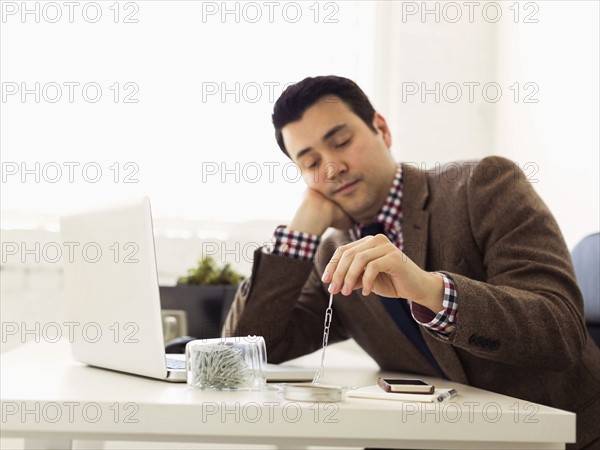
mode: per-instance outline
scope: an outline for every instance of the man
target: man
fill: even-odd
[[[309,191],[288,226],[276,229],[274,246],[256,251],[251,278],[241,286],[222,332],[230,335],[259,334],[265,337],[270,362],[281,362],[319,349],[322,342],[323,320],[330,293],[334,295],[334,310],[329,342],[353,338],[384,370],[410,372],[440,377],[577,413],[577,444],[571,448],[600,447],[600,349],[588,338],[582,315],[582,299],[563,237],[551,213],[516,166],[506,159],[491,156],[478,162],[449,164],[447,171],[425,172],[394,161],[390,153],[391,135],[385,119],[374,110],[364,93],[350,80],[333,76],[309,78],[289,87],[275,103],[273,120],[280,148],[299,166]],[[328,227],[334,230],[322,238]]]

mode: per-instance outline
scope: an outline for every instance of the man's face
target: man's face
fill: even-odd
[[[306,184],[337,204],[358,223],[372,221],[386,199],[396,171],[396,165],[389,150],[391,139],[385,120],[376,113],[373,123],[377,130],[377,134],[372,130],[337,97],[323,98],[306,110],[302,118],[283,127],[281,131],[286,148],[293,161],[299,165]]]

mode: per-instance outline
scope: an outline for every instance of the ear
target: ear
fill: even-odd
[[[373,121],[373,125],[379,134],[380,133],[388,149],[390,148],[392,143],[390,130],[384,117],[380,114],[376,112]]]

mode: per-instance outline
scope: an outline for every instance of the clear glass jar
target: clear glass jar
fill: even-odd
[[[186,346],[187,383],[195,388],[217,390],[262,390],[266,385],[265,373],[266,363],[266,349],[265,342],[262,336],[247,336],[245,337],[234,337],[207,339],[190,341]]]

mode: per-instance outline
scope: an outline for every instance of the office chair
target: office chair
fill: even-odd
[[[586,237],[576,245],[572,251],[572,257],[577,280],[583,296],[584,302],[584,314],[586,325],[590,335],[599,347],[600,345],[600,233],[596,233]]]

